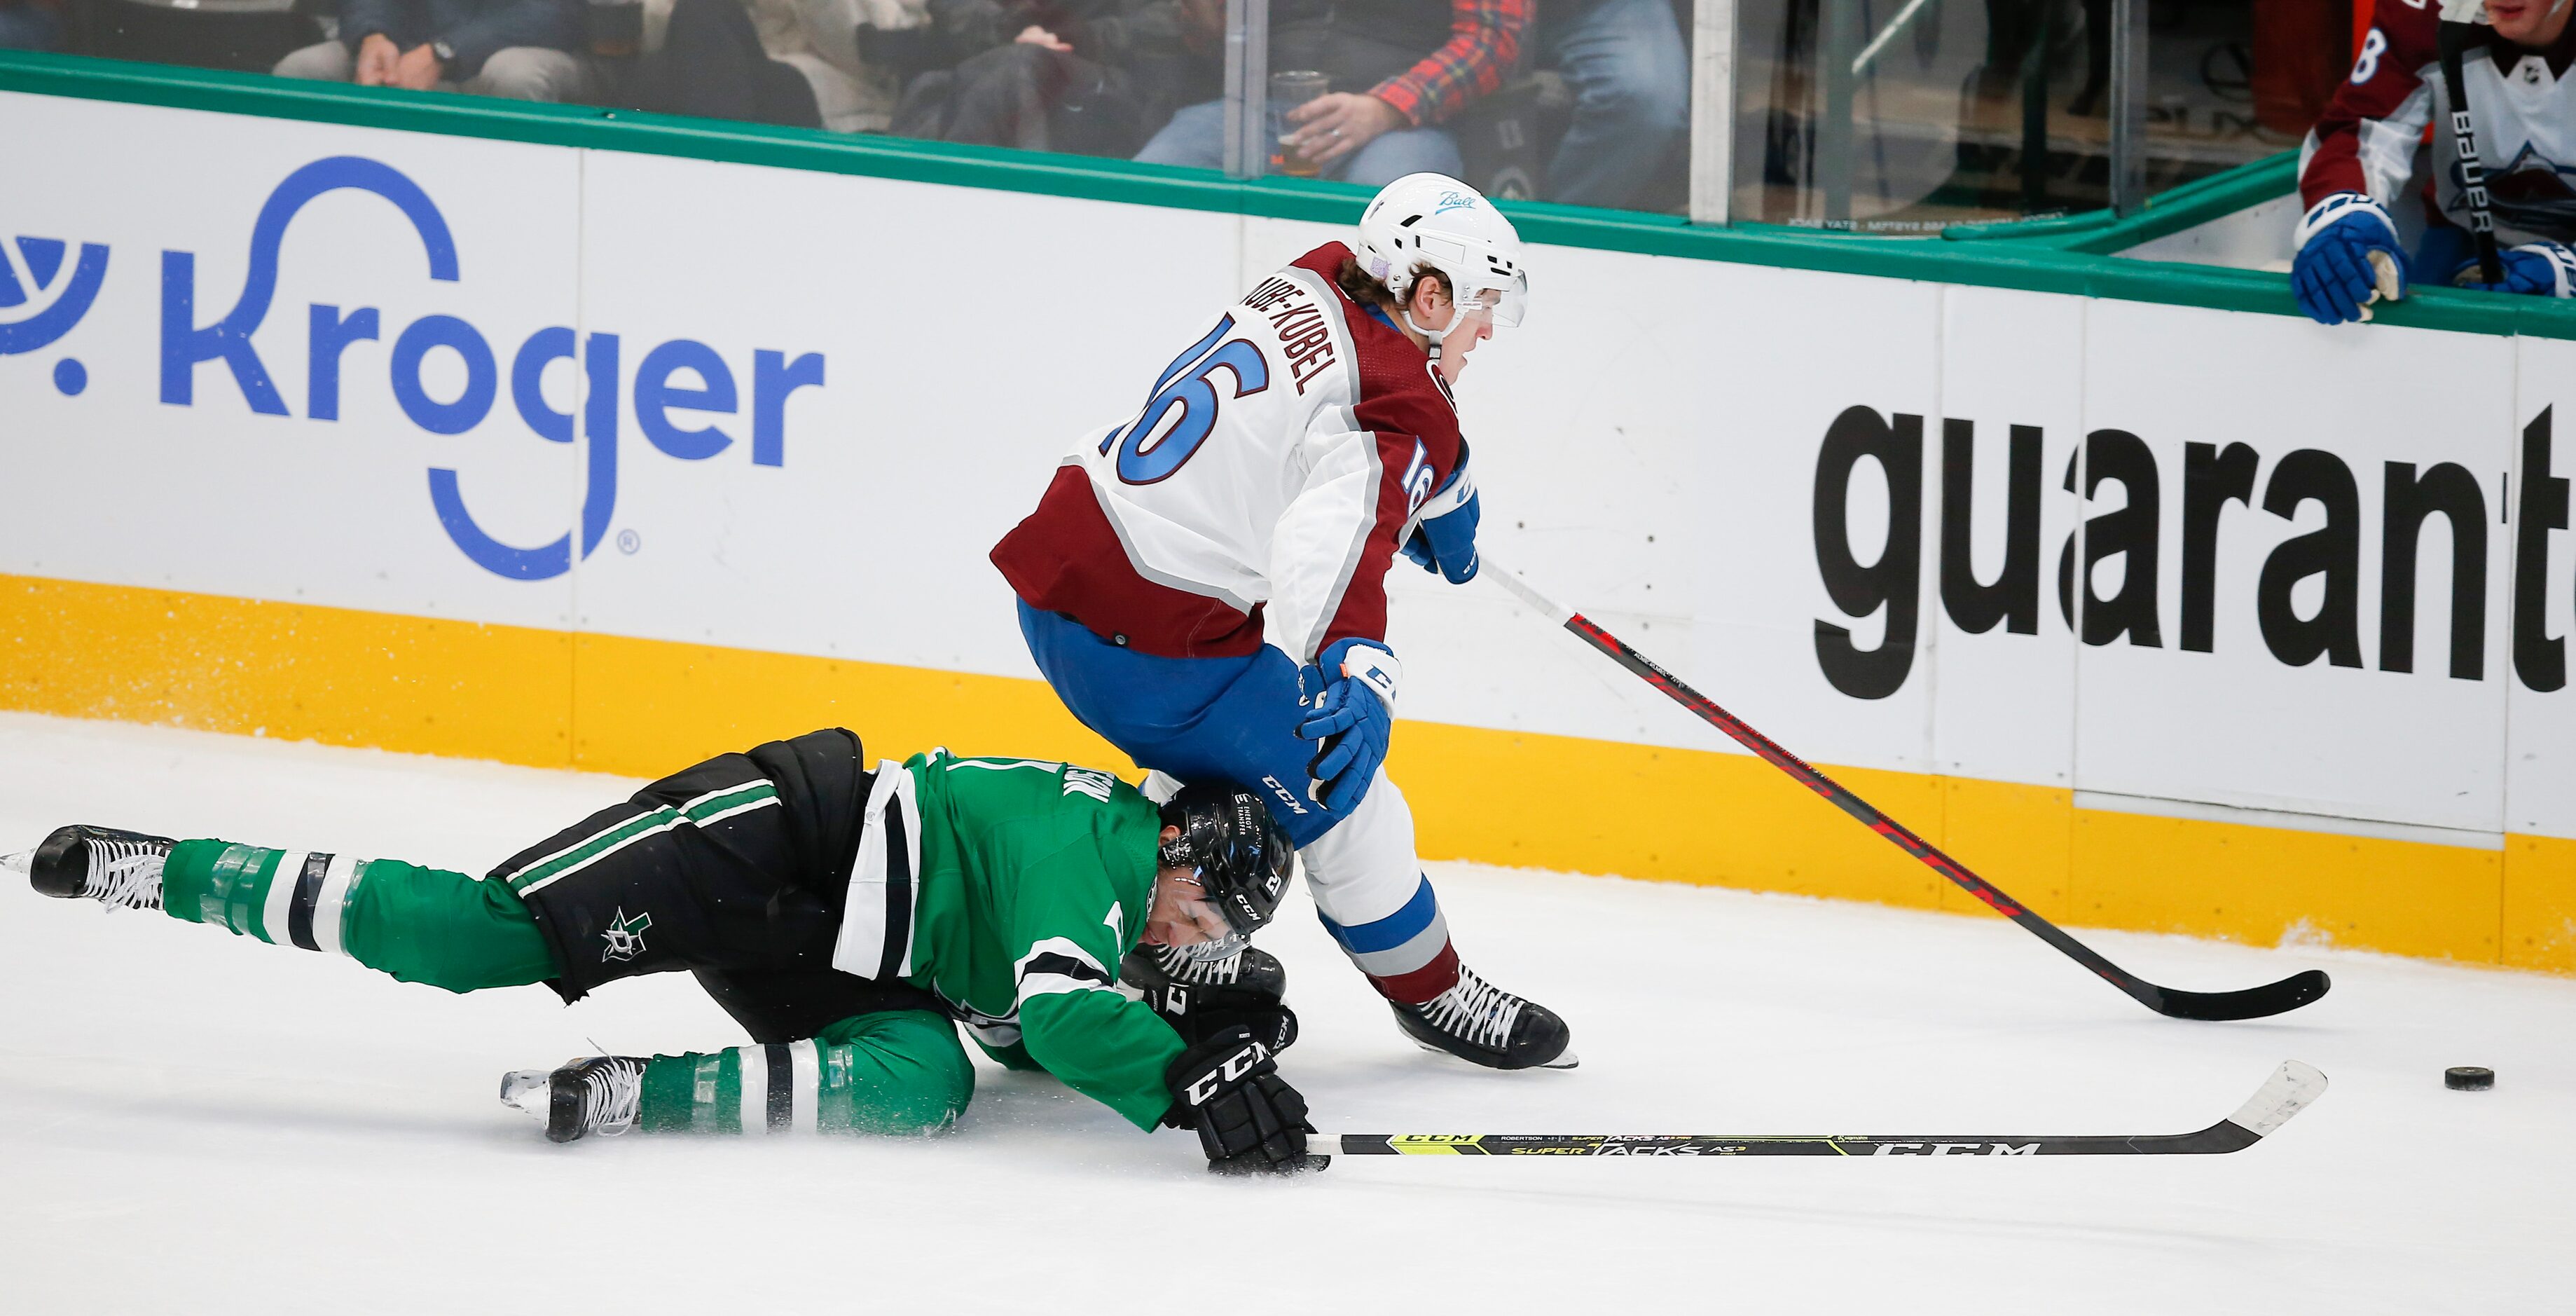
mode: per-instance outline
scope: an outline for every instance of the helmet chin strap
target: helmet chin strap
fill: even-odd
[[[1432,362],[1436,364],[1440,361],[1443,344],[1443,334],[1422,326],[1412,317],[1409,298],[1399,309],[1399,314],[1407,327],[1427,340],[1427,351]],[[1456,327],[1454,314],[1451,328]]]
[[[1436,365],[1441,361],[1445,336],[1456,332],[1462,327],[1461,320],[1466,311],[1453,303],[1453,316],[1447,329],[1435,331],[1416,322],[1411,314],[1409,301],[1399,309],[1399,314],[1407,327],[1427,340],[1427,352],[1432,363]],[[2561,4],[2570,0],[2560,0]]]

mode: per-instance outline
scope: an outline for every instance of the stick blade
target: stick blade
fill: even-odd
[[[2308,970],[2267,985],[2232,992],[2204,993],[2157,987],[2148,1005],[2169,1017],[2206,1021],[2228,1021],[2267,1017],[2294,1010],[2322,998],[2330,990],[2331,979],[2321,970]]]
[[[2228,1120],[2259,1137],[2270,1135],[2322,1095],[2328,1084],[2323,1072],[2303,1062],[2290,1060],[2282,1063],[2273,1074]]]

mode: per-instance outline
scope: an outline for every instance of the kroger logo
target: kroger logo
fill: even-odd
[[[105,278],[110,252],[104,244],[83,243],[75,260],[67,261],[70,245],[59,239],[18,235],[13,244],[0,241],[0,355],[26,354],[49,346],[67,334],[88,311]],[[87,370],[76,358],[65,357],[57,361],[52,376],[58,391],[75,397],[87,387]]]
[[[508,354],[508,402],[531,432],[550,442],[572,443],[577,417],[548,404],[541,383],[550,363],[576,359],[588,385],[579,423],[588,442],[586,488],[578,532],[580,555],[586,558],[606,537],[616,502],[621,379],[641,434],[661,453],[687,462],[710,459],[736,442],[717,418],[741,415],[744,390],[721,353],[688,337],[663,342],[642,353],[630,379],[621,373],[625,347],[618,335],[557,326],[536,330]],[[252,412],[292,415],[252,340],[272,308],[283,238],[296,213],[316,198],[342,188],[370,193],[391,203],[408,222],[426,256],[430,280],[454,283],[462,279],[457,245],[443,216],[424,190],[401,172],[376,160],[339,155],[294,170],[266,199],[253,225],[245,284],[226,313],[201,325],[194,252],[162,252],[158,394],[165,405],[192,406],[199,369],[217,364],[229,373]],[[431,313],[395,333],[389,358],[390,391],[403,414],[427,432],[462,434],[484,422],[500,401],[502,360],[481,330],[457,316]],[[66,284],[44,312],[16,321],[0,318],[0,354],[32,351],[69,332],[96,293],[109,256],[105,246],[85,245],[71,274],[63,277],[64,243],[20,238],[25,273],[40,290]],[[564,574],[574,561],[574,531],[544,546],[519,547],[496,540],[476,523],[452,468],[428,471],[431,506],[451,541],[476,564],[507,579],[540,580]],[[306,417],[339,420],[343,355],[354,342],[379,340],[386,330],[379,308],[313,304],[307,313]],[[783,466],[785,405],[794,390],[824,384],[824,356],[756,350],[748,389],[750,457],[755,465]],[[423,379],[424,360],[442,350],[462,362],[464,385],[452,398],[435,397]],[[27,298],[14,268],[0,268],[0,316]],[[76,395],[87,379],[78,362],[66,359],[55,370],[57,387]]]

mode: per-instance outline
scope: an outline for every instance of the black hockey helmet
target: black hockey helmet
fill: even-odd
[[[1288,886],[1295,850],[1287,834],[1259,797],[1228,784],[1194,784],[1185,787],[1159,810],[1162,824],[1179,829],[1180,836],[1160,845],[1160,864],[1194,869],[1207,897],[1238,936],[1247,936],[1270,921]]]

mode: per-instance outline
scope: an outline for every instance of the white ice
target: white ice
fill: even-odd
[[[175,920],[0,890],[0,1312],[783,1312],[1132,1311],[2391,1312],[2569,1310],[2576,1239],[2576,982],[2320,949],[2273,950],[2099,931],[2085,936],[2113,959],[2177,988],[2230,989],[2321,966],[2337,985],[2320,1004],[2272,1021],[2205,1025],[2155,1018],[2002,920],[1442,863],[1432,868],[1462,952],[1490,978],[1550,1003],[1574,1022],[1581,1068],[1494,1075],[1415,1050],[1301,907],[1263,940],[1289,963],[1306,1036],[1284,1062],[1326,1128],[1356,1132],[2149,1133],[2195,1130],[2230,1112],[2285,1058],[2321,1067],[2332,1090],[2271,1140],[2231,1157],[1500,1161],[1349,1157],[1292,1183],[1211,1179],[1186,1133],[1142,1134],[1049,1080],[982,1069],[975,1104],[953,1136],[923,1141],[618,1138],[557,1147],[494,1096],[501,1073],[584,1053],[712,1050],[743,1038],[684,976],[619,984],[568,1010],[541,986],[461,997]],[[20,849],[70,820],[410,859],[475,872],[633,788],[625,780],[105,724],[0,715],[0,848]],[[2495,1068],[2493,1092],[2446,1091],[2446,1065]],[[1779,807],[1810,810],[1819,829],[1851,824],[1783,782]]]

